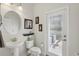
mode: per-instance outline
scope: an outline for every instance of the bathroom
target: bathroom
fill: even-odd
[[[56,3],[0,3],[0,33],[1,33],[0,35],[2,47],[0,49],[0,56],[32,56],[30,55],[39,56],[79,56],[79,39],[78,41],[79,35],[79,28],[78,26],[79,18],[78,14],[79,16],[79,4],[75,4],[71,3],[72,4],[64,3],[60,3],[62,4]],[[55,45],[51,39],[50,35],[51,36],[56,40],[54,41],[56,41],[61,45],[59,46],[60,45]],[[55,32],[55,33],[54,35],[51,30],[50,32],[51,25],[50,27],[51,24],[53,28],[52,30],[55,30],[60,32]],[[54,24],[59,25],[55,23],[61,23],[59,27],[57,28],[53,27]],[[53,19],[56,21],[51,20],[53,16],[55,17]],[[50,46],[55,46],[55,48],[51,48]],[[56,38],[56,34],[59,34]],[[59,19],[62,20],[64,21],[59,21]],[[31,49],[29,49],[29,47],[33,48]],[[32,46],[32,45],[33,43],[33,47],[30,47]],[[10,18],[11,20],[11,21],[9,20]],[[58,37],[59,39],[59,40],[57,39]],[[52,43],[49,42],[52,41]],[[32,50],[32,52],[30,51]],[[51,22],[52,21],[54,22]],[[29,41],[30,40],[32,41]]]

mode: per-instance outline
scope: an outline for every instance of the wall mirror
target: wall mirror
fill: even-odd
[[[18,13],[17,15],[17,13],[13,11],[11,11],[7,12],[4,16],[3,23],[4,27],[8,33],[13,34],[17,34],[19,32],[21,25],[21,19],[19,15]]]

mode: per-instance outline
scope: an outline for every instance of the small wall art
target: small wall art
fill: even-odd
[[[38,24],[40,25],[37,27],[39,27],[39,31],[43,32],[42,31],[42,24]]]
[[[32,29],[33,27],[33,21],[29,19],[24,19],[24,29]]]
[[[36,17],[35,18],[35,24],[39,24],[39,16],[38,16]]]

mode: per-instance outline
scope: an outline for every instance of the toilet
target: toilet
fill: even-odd
[[[34,40],[29,40],[28,42],[28,40],[24,43],[26,43],[26,47],[28,55],[33,56],[40,56],[41,52],[41,49],[38,47],[34,47]]]

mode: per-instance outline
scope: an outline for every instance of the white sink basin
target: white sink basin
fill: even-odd
[[[6,47],[12,48],[13,46],[13,48],[21,46],[24,42],[20,40],[13,41],[11,40],[7,42],[6,43]]]
[[[14,49],[13,50],[14,57],[15,56],[19,56],[19,48],[23,43],[24,45],[24,41],[20,40],[9,40],[11,41],[7,41],[5,44],[6,47]]]

